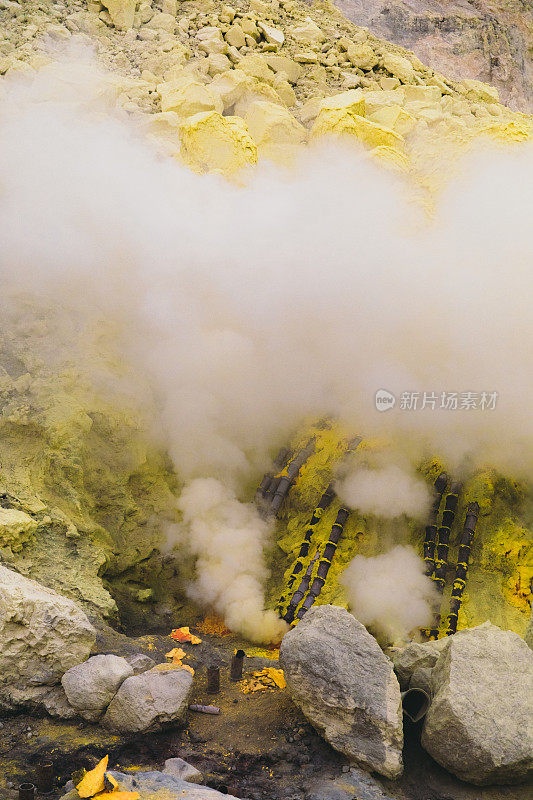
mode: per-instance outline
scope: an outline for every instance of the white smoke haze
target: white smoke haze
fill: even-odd
[[[362,513],[390,519],[404,515],[417,519],[425,519],[431,503],[431,496],[427,484],[421,479],[408,473],[394,463],[384,467],[373,469],[366,467],[361,467],[352,471],[341,481],[336,484],[336,493],[343,504]]]
[[[273,610],[265,610],[262,598],[264,583],[268,575],[264,560],[264,551],[269,542],[272,525],[261,518],[253,505],[239,502],[232,491],[213,478],[197,478],[182,491],[178,505],[183,514],[184,534],[182,542],[196,558],[196,579],[188,588],[188,595],[201,606],[215,608],[222,614],[229,628],[252,640],[268,643],[280,640],[289,627]]]
[[[339,579],[346,591],[350,610],[359,621],[392,641],[400,642],[408,638],[409,633],[420,627],[430,626],[439,597],[432,579],[425,575],[425,565],[423,561],[411,547],[399,545],[387,552],[373,557],[355,556]]]
[[[533,465],[532,370],[533,327],[530,217],[533,204],[533,147],[482,153],[464,164],[463,178],[444,194],[434,221],[426,221],[401,180],[353,152],[334,145],[308,149],[293,172],[260,167],[239,187],[215,175],[197,176],[173,159],[159,156],[123,112],[115,112],[94,68],[85,62],[80,69],[68,61],[56,63],[33,81],[9,82],[0,112],[0,270],[3,308],[12,316],[16,297],[30,297],[36,306],[62,320],[80,319],[80,330],[112,328],[124,359],[149,383],[155,400],[148,412],[182,479],[193,487],[197,479],[216,479],[237,499],[269,463],[269,457],[303,418],[333,414],[365,435],[406,436],[415,458],[438,453],[452,470],[468,455],[474,465],[487,461],[520,477]],[[375,410],[374,395],[379,387],[393,391],[498,391],[496,411],[403,411],[399,405],[383,414]],[[218,586],[247,579],[257,590],[249,610],[241,607],[240,630],[246,616],[263,614],[262,561],[259,544],[269,540],[261,520],[247,511],[247,523],[235,522],[258,560],[237,576],[225,560],[212,562]],[[209,551],[203,544],[192,545],[203,560],[198,585],[228,618],[238,612],[222,593],[208,591]],[[181,506],[192,532],[196,507],[204,528],[196,542],[215,536],[204,521],[204,505],[192,502]],[[233,532],[228,498],[219,504],[228,541]]]

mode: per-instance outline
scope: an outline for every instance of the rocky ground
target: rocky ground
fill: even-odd
[[[213,625],[212,617],[191,632],[187,627],[163,635],[125,636],[100,622],[95,629],[71,601],[2,568],[0,587],[1,702],[0,787],[6,800],[15,799],[18,784],[34,780],[42,760],[52,761],[54,776],[52,798],[62,798],[74,771],[91,768],[106,755],[125,788],[143,779],[141,772],[153,772],[140,800],[173,800],[195,794],[194,784],[170,785],[162,793],[153,785],[168,759],[181,758],[198,770],[207,789],[253,800],[347,800],[360,795],[363,800],[498,799],[519,800],[525,796],[523,782],[533,771],[533,744],[527,728],[528,702],[533,685],[533,653],[519,636],[486,623],[438,642],[410,645],[394,654],[394,664],[367,630],[342,607],[327,605],[314,608],[282,639],[280,651],[260,649]],[[414,725],[402,720],[400,689],[420,687],[422,676],[431,701],[425,721]],[[233,656],[241,647],[245,652],[242,680],[230,681],[229,668]],[[219,667],[220,686],[207,692],[207,668]],[[217,705],[218,715],[194,710],[193,706]],[[208,792],[203,800],[218,800]]]
[[[184,726],[165,731],[135,736],[116,735],[97,725],[76,721],[63,721],[20,715],[2,718],[0,755],[6,800],[16,799],[16,792],[8,786],[34,777],[36,764],[44,757],[51,757],[58,780],[63,786],[77,768],[92,766],[107,753],[110,757],[110,768],[124,772],[140,770],[161,770],[166,759],[180,757],[195,766],[204,775],[204,785],[235,796],[255,800],[350,800],[354,795],[364,800],[522,800],[528,795],[525,786],[474,787],[459,781],[433,761],[420,746],[420,725],[406,727],[404,775],[396,781],[369,777],[332,748],[317,734],[283,689],[244,694],[240,685],[229,681],[227,671],[235,648],[241,646],[250,652],[249,645],[233,636],[204,635],[204,641],[197,647],[187,646],[188,662],[196,668],[195,689],[190,702],[215,704],[221,708],[220,717],[190,712]],[[93,651],[127,655],[133,652],[144,654],[163,664],[165,654],[175,644],[169,636],[148,636],[132,639],[117,634],[111,629],[101,629]],[[206,692],[205,666],[213,662],[221,664],[221,691],[214,696]],[[254,670],[277,662],[252,655],[246,659],[245,677]],[[64,793],[59,785],[50,798],[58,800]]]
[[[477,79],[491,84],[499,88],[504,103],[517,110],[531,113],[533,106],[533,62],[531,56],[533,45],[533,23],[532,6],[530,0],[461,0],[457,2],[440,2],[436,0],[337,0],[336,4],[355,24],[367,26],[374,33],[412,50],[426,64],[450,77],[460,79],[465,77]]]

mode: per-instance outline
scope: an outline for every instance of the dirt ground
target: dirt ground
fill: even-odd
[[[339,776],[348,769],[348,762],[328,746],[316,733],[292,703],[286,690],[274,689],[246,694],[242,692],[243,684],[229,682],[229,665],[235,649],[241,647],[246,652],[245,675],[264,666],[277,666],[275,662],[235,637],[202,635],[201,645],[178,645],[188,652],[185,661],[195,669],[194,693],[191,702],[219,706],[221,715],[213,716],[190,711],[185,725],[158,733],[129,737],[111,733],[97,725],[72,721],[65,722],[19,715],[2,718],[0,732],[0,800],[15,800],[19,783],[35,780],[36,764],[45,758],[53,762],[57,780],[57,791],[47,796],[51,800],[61,797],[61,788],[77,768],[93,766],[97,759],[108,753],[110,767],[122,771],[137,769],[162,769],[165,759],[180,756],[202,771],[206,784],[223,792],[254,800],[303,800],[314,785]],[[524,800],[531,796],[531,789],[523,786],[481,789],[462,783],[439,767],[419,746],[420,730],[413,726],[406,730],[405,771],[401,779],[395,782],[379,779],[383,790],[396,800]],[[176,644],[169,636],[148,636],[132,639],[108,629],[100,630],[95,651],[123,655],[141,651],[163,664],[166,655]],[[207,694],[206,667],[211,664],[220,666],[221,681],[219,694]]]

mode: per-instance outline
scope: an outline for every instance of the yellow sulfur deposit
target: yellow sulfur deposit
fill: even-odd
[[[221,171],[225,173],[232,174],[257,162],[257,147],[243,120],[237,117],[224,117],[216,111],[197,113],[180,126],[179,132],[182,149],[181,154],[185,162],[198,171],[203,172]]]
[[[105,790],[105,784],[104,777],[107,769],[109,756],[107,754],[97,765],[93,770],[87,772],[76,786],[76,790],[81,798],[90,798]]]
[[[310,134],[314,139],[325,136],[335,136],[352,137],[366,146],[373,147],[383,146],[392,147],[403,146],[404,138],[399,134],[370,120],[344,109],[321,109]]]
[[[345,110],[360,116],[365,116],[365,97],[361,90],[350,90],[348,91],[330,96],[321,101],[320,106],[320,110]]]
[[[399,172],[407,172],[409,168],[410,164],[409,160],[406,155],[396,148],[384,145],[380,145],[369,152],[370,157],[377,159],[381,163],[385,162],[386,165]]]

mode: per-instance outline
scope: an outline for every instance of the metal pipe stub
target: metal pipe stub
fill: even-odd
[[[238,682],[242,680],[243,670],[243,665],[245,654],[244,650],[238,649],[232,658],[230,670],[230,680],[233,682]]]
[[[401,694],[403,713],[411,722],[415,723],[422,719],[426,714],[429,708],[430,702],[430,698],[425,690],[417,688],[411,688]]]
[[[52,792],[54,788],[54,769],[52,761],[45,761],[38,764],[37,771],[36,784],[39,794],[48,794]]]
[[[30,782],[21,784],[18,788],[18,794],[19,800],[34,800],[35,794],[35,785]]]
[[[213,665],[207,666],[207,693],[218,693],[220,690],[220,667]]]

